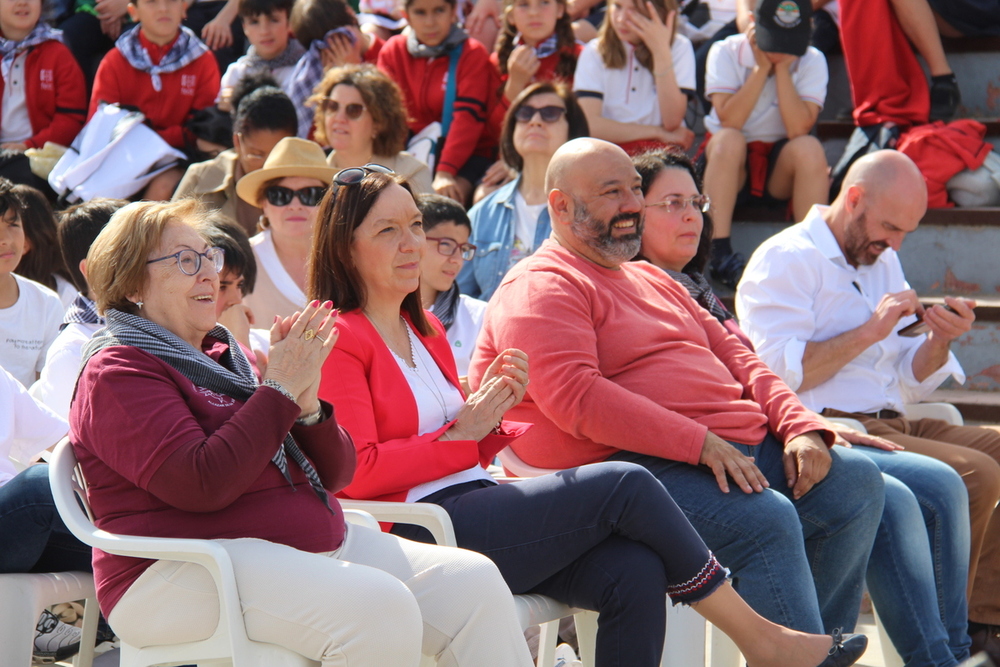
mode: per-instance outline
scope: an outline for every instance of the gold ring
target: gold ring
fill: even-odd
[[[304,332],[303,336],[306,341],[312,340],[316,335],[316,331],[312,329],[308,329]]]

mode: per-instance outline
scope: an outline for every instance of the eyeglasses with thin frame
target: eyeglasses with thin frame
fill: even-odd
[[[515,111],[515,118],[518,122],[527,123],[533,119],[536,113],[540,114],[543,122],[548,123],[554,123],[558,121],[565,115],[566,111],[565,107],[552,105],[541,107],[534,107],[525,103]]]
[[[350,120],[355,121],[359,119],[367,108],[362,103],[349,103],[343,106],[346,117]],[[330,115],[336,115],[341,108],[341,104],[337,101],[329,98],[325,98],[322,103],[322,107],[324,112]]]
[[[202,254],[192,249],[185,249],[173,254],[147,261],[146,265],[170,259],[176,259],[176,263],[179,270],[186,275],[191,276],[197,275],[201,269],[203,257],[209,260],[217,274],[221,274],[224,264],[224,249],[217,247],[210,247]]]
[[[360,183],[367,174],[372,173],[377,173],[393,175],[395,172],[387,167],[373,163],[369,163],[361,167],[349,167],[338,172],[333,178],[333,182],[339,186],[348,186]]]
[[[322,186],[312,186],[295,190],[279,185],[272,185],[265,189],[264,196],[271,205],[278,207],[288,206],[292,202],[293,198],[298,198],[302,205],[308,207],[314,207],[319,204],[326,191],[326,187]]]
[[[450,257],[454,255],[457,251],[461,251],[461,256],[463,260],[468,261],[473,259],[477,249],[476,245],[468,243],[459,244],[456,240],[446,237],[425,237],[427,241],[436,243],[439,254]]]
[[[704,213],[709,211],[711,203],[710,198],[706,195],[700,194],[687,197],[676,195],[670,195],[660,202],[646,202],[646,207],[655,206],[661,206],[669,213],[683,212],[690,205],[694,210],[698,210]]]

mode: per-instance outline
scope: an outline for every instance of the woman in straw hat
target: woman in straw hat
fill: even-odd
[[[255,290],[243,301],[253,312],[255,323],[266,326],[276,315],[286,317],[303,309],[306,303],[304,292],[306,270],[319,203],[337,169],[328,165],[323,150],[314,142],[289,136],[278,142],[261,168],[242,177],[236,187],[237,195],[247,203],[261,208],[263,212],[259,224],[261,231],[250,240],[258,268]]]

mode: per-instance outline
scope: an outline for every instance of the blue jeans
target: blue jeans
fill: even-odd
[[[908,667],[951,667],[969,657],[968,616],[966,595],[970,542],[968,496],[962,478],[947,464],[918,454],[885,451],[868,447],[854,447],[858,451],[871,458],[885,475],[886,489],[885,509],[869,562],[867,580],[873,603],[896,649]]]
[[[723,493],[709,468],[626,451],[613,455],[610,459],[635,462],[646,467],[660,480],[721,563],[732,571],[736,588],[753,609],[771,621],[800,631],[822,634],[839,627],[849,632],[856,624],[870,552],[883,511],[884,485],[881,473],[869,458],[845,448],[831,449],[833,461],[828,475],[799,500],[793,500],[786,482],[782,458],[783,448],[770,434],[759,446],[733,445],[753,458],[771,486],[762,492],[746,494],[733,485],[729,494]]]
[[[91,548],[75,538],[64,525],[54,504],[48,478],[48,466],[43,464],[31,466],[0,487],[0,573],[56,572],[78,570],[91,572]]]

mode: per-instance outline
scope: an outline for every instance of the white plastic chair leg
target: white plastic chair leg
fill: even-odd
[[[882,623],[879,617],[877,609],[873,608],[873,613],[882,652],[884,667],[904,667],[904,662],[901,656],[897,652]]]
[[[674,607],[668,597],[666,602],[667,608],[666,634],[661,667],[700,667],[706,665],[706,639],[708,624],[703,617],[689,607],[680,605]]]
[[[539,624],[539,641],[537,655],[536,667],[553,667],[555,659],[555,651],[558,639],[559,624],[559,620],[555,620]]]

